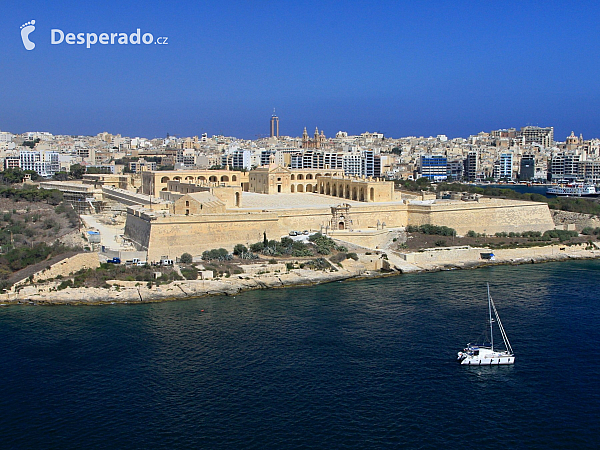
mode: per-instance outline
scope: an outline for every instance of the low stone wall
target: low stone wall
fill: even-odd
[[[253,275],[260,274],[268,272],[273,273],[277,271],[282,272],[286,272],[286,265],[282,263],[277,263],[275,264],[252,264],[244,265],[240,266],[243,270],[245,274]]]
[[[90,268],[94,269],[100,266],[98,254],[93,252],[85,252],[63,260],[45,269],[38,272],[33,275],[33,281],[37,282],[41,280],[45,280],[61,276],[65,277],[82,269],[86,269]],[[16,286],[26,283],[29,280],[27,279],[16,284]]]
[[[600,227],[600,219],[597,217],[592,215],[558,210],[552,210],[552,215],[554,222],[558,225],[564,225],[566,229],[573,229],[579,231],[586,227],[591,227],[593,228]],[[570,226],[573,228],[566,228]]]
[[[446,247],[431,249],[427,249],[423,251],[406,253],[399,253],[399,256],[407,262],[419,265],[424,264],[434,264],[442,262],[446,263],[451,262],[470,260],[480,260],[480,253],[484,252],[489,253],[489,249],[474,248],[469,246],[461,246],[459,247]]]
[[[384,244],[388,241],[390,230],[385,229],[383,230],[370,230],[348,231],[335,231],[327,234],[328,236],[338,241],[345,242],[367,248],[382,248]]]

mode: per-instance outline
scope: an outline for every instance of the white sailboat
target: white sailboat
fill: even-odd
[[[458,353],[458,361],[464,365],[501,365],[514,364],[515,358],[513,351],[491,296],[488,283],[487,287],[488,295],[489,318],[490,332],[490,346],[473,344],[468,343],[465,349]],[[499,350],[494,348],[493,328],[494,319],[492,316],[492,309],[497,323],[504,342],[505,350]]]

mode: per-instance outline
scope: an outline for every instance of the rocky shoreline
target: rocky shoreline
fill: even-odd
[[[498,250],[494,251],[494,260],[475,258],[473,255],[491,251],[485,248],[456,248],[432,249],[406,254],[387,253],[387,260],[381,256],[367,260],[363,257],[357,261],[347,260],[333,271],[316,271],[305,269],[294,269],[284,273],[269,273],[249,276],[245,274],[212,280],[191,280],[175,281],[165,285],[149,287],[144,283],[132,281],[110,281],[111,288],[69,288],[62,290],[56,290],[57,282],[22,286],[6,294],[2,294],[1,306],[19,304],[54,305],[79,305],[134,304],[179,300],[218,295],[234,295],[250,290],[310,286],[329,282],[378,278],[409,273],[430,272],[445,270],[472,269],[494,265],[513,265],[600,258],[600,246],[596,243],[569,247],[557,245],[544,247]]]

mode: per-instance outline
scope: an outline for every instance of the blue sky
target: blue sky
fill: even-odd
[[[0,130],[16,132],[38,130],[61,134],[94,134],[104,131],[132,136],[159,137],[168,133],[186,136],[204,133],[232,135],[252,139],[266,134],[274,106],[280,119],[280,134],[300,136],[305,125],[311,134],[317,126],[329,136],[341,130],[354,134],[377,130],[391,137],[444,134],[463,137],[485,130],[528,125],[554,126],[556,138],[562,140],[572,130],[586,138],[600,137],[599,81],[600,5],[596,2],[382,1],[378,2],[280,1],[56,1],[3,1],[0,10],[4,22],[0,32]],[[168,45],[74,45],[50,43],[50,29],[60,29],[65,33],[136,32],[168,37]],[[35,18],[37,28],[29,35],[36,48],[27,52],[21,41],[20,26]]]

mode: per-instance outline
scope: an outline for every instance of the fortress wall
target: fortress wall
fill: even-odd
[[[137,247],[140,248],[147,249],[150,241],[150,236],[151,228],[150,221],[137,215],[132,214],[128,210],[125,227],[125,235],[134,242]]]
[[[240,243],[246,245],[263,240],[263,233],[266,232],[269,239],[278,237],[280,233],[278,219],[276,215],[269,213],[247,214],[209,214],[201,216],[169,216],[151,221],[151,235],[148,245],[148,260],[153,261],[158,260],[162,255],[174,259],[186,252],[194,256],[201,255],[203,251],[222,247],[231,251],[234,245]]]
[[[481,233],[492,234],[499,232],[543,231],[555,228],[548,206],[543,203],[497,200],[498,201],[475,202],[460,202],[443,204],[421,205],[409,205],[408,224],[413,225],[431,224],[441,226],[447,226],[455,229],[459,235],[464,235],[470,230]]]
[[[307,210],[294,210],[292,209],[276,213],[279,220],[279,232],[281,235],[286,234],[293,230],[298,231],[308,230],[315,231],[320,231],[322,225],[326,226],[330,221],[332,217],[330,207]],[[279,239],[279,235],[271,237],[272,236],[267,236],[271,239]]]
[[[378,220],[380,224],[385,222],[386,227],[399,227],[407,225],[407,210],[406,206],[400,203],[395,205],[370,203],[369,206],[353,206],[350,210],[350,215],[353,229],[357,229],[376,228]],[[330,224],[332,218],[331,209],[327,207],[325,208],[306,210],[296,210],[292,209],[281,211],[277,211],[280,223],[280,229],[283,235],[292,230],[302,231],[306,229],[316,231]]]
[[[263,240],[263,233],[267,232],[267,239],[278,239],[293,230],[300,231],[306,230],[319,231],[322,225],[329,224],[332,210],[328,207],[308,210],[288,210],[264,212],[235,211],[221,214],[208,214],[192,216],[174,216],[158,217],[149,221],[147,216],[138,217],[129,213],[126,224],[126,234],[139,246],[148,249],[148,257],[150,261],[157,260],[162,256],[177,257],[186,251],[196,257],[206,250],[221,247],[232,250],[234,245],[240,243],[247,245]],[[378,220],[390,227],[406,225],[406,207],[402,205],[380,205],[371,208],[363,207],[351,212],[355,228],[376,228]]]
[[[378,220],[380,224],[385,223],[386,227],[402,227],[408,225],[408,210],[405,204],[400,203],[392,205],[388,204],[382,204],[370,203],[369,206],[364,206],[351,208],[350,212],[354,229],[376,228]]]
[[[309,209],[292,209],[263,211],[236,209],[219,214],[207,214],[191,216],[160,216],[152,217],[132,210],[127,216],[126,233],[140,248],[148,249],[148,257],[150,261],[166,256],[173,259],[186,251],[196,257],[209,249],[222,247],[231,250],[236,243],[247,245],[262,240],[264,231],[269,239],[278,239],[293,230],[300,231],[306,230],[319,231],[322,226],[330,225],[331,211],[329,207]],[[384,204],[370,203],[350,208],[353,230],[376,229],[378,221],[385,224],[386,228],[426,224],[443,225],[456,229],[458,234],[463,235],[470,230],[490,234],[503,231],[542,231],[555,228],[547,204],[501,200],[492,200],[480,202],[444,202],[432,204]]]
[[[336,231],[329,234],[329,236],[339,242],[353,244],[372,249],[380,247],[381,248],[389,239],[390,230],[384,229],[386,230],[370,230],[363,232],[358,231],[354,232],[346,231]]]

